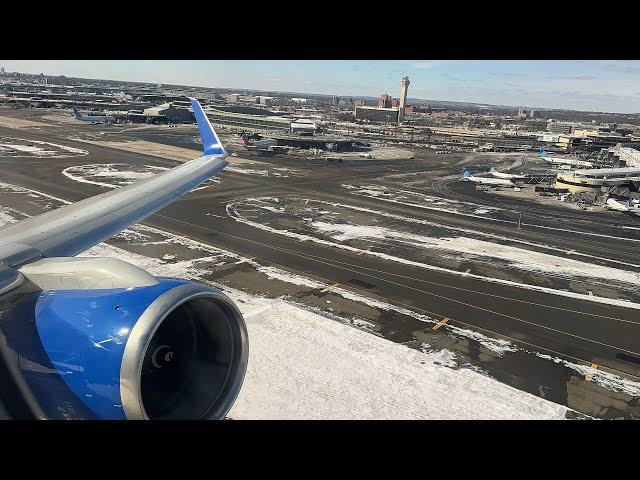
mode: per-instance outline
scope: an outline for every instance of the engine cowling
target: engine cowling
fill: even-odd
[[[187,280],[151,277],[154,281],[140,281],[141,273],[134,283],[148,283],[134,287],[122,280],[122,270],[103,265],[95,273],[96,263],[87,262],[75,268],[73,275],[56,279],[51,276],[51,264],[41,265],[22,271],[28,278],[44,287],[54,287],[57,281],[85,284],[82,288],[59,289],[47,288],[40,291],[35,302],[34,336],[38,339],[23,356],[33,359],[43,357],[41,350],[46,353],[49,368],[65,384],[47,388],[43,376],[34,374],[30,383],[47,416],[55,417],[62,408],[67,418],[134,419],[222,419],[231,407],[241,387],[248,360],[248,340],[246,326],[240,312],[233,302],[218,289]],[[94,288],[94,278],[99,278],[100,288]]]

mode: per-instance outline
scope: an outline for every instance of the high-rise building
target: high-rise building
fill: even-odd
[[[1,67],[0,70],[0,75],[4,75],[5,74],[5,70],[4,67]]]
[[[404,119],[404,111],[407,104],[408,87],[410,83],[409,76],[404,76],[401,82],[400,100],[399,105],[398,122],[401,123]]]
[[[392,97],[386,92],[380,96],[380,97],[378,101],[378,108],[391,108],[392,104]]]

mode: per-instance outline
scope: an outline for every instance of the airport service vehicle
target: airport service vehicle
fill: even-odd
[[[464,169],[463,176],[460,180],[462,181],[466,181],[488,186],[492,188],[498,188],[503,187],[514,188],[519,186],[515,181],[507,179],[486,177],[473,176],[468,169]]]
[[[72,109],[76,118],[81,121],[87,121],[97,123],[116,123],[116,118],[110,115],[102,113],[95,113],[84,115],[79,111],[75,108]]]
[[[554,157],[548,156],[548,151],[547,153],[542,147],[539,154],[540,158],[554,165],[566,165],[578,167],[585,167],[589,168],[594,166],[592,162],[584,161],[580,160],[563,158],[559,157]]]
[[[256,140],[249,140],[249,139],[246,133],[243,133],[243,142],[246,149],[253,150],[265,150],[263,151],[271,150],[277,145],[277,141],[272,139]]]
[[[138,267],[116,258],[73,257],[161,209],[223,169],[228,155],[197,100],[191,99],[204,150],[201,156],[172,169],[135,183],[0,228],[0,403],[15,418],[90,419],[220,419],[226,415],[241,388],[248,360],[248,338],[244,320],[236,305],[218,289],[186,279],[157,277]]]
[[[503,179],[516,180],[523,180],[527,178],[526,176],[522,175],[512,174],[500,172],[495,169],[495,167],[492,167],[490,171],[490,172],[494,177]]]

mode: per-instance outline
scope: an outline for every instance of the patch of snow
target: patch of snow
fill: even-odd
[[[159,172],[168,170],[169,168],[145,165],[142,170],[136,171],[132,170],[133,165],[112,163],[110,164],[96,164],[72,166],[67,168],[62,171],[62,175],[78,182],[92,184],[112,188],[128,185],[142,179],[150,177]]]
[[[245,384],[231,416],[235,418],[309,418],[315,414],[319,418],[562,418],[568,409],[500,383],[482,374],[479,368],[452,370],[442,365],[454,366],[455,358],[450,352],[420,352],[348,326],[344,322],[364,328],[375,326],[363,319],[342,319],[341,323],[328,321],[326,317],[338,319],[335,315],[277,299],[268,299],[221,286],[237,303],[245,316],[256,320],[247,320],[252,340],[250,367]],[[210,265],[222,255],[246,261],[269,272],[284,281],[305,285],[308,280],[313,288],[325,288],[330,285],[268,267],[263,267],[250,259],[142,224],[131,228],[141,235],[161,235],[166,243],[182,245],[191,250],[209,252],[207,256],[183,262],[167,263],[160,259],[137,254],[106,244],[100,244],[85,252],[82,256],[111,256],[125,260],[158,275],[202,279],[211,274]],[[430,317],[340,289],[331,289],[333,293],[379,308],[388,309],[433,323]],[[1,190],[49,198],[60,203],[70,202],[34,190],[0,183]],[[611,388],[632,388],[628,381],[607,373],[604,377]],[[361,336],[362,340],[348,348],[342,340]],[[345,376],[332,370],[343,363],[347,366]],[[444,411],[436,405],[445,405],[453,398],[456,404]],[[292,337],[282,336],[278,331],[279,327],[294,333]],[[323,359],[322,371],[318,371],[318,359],[306,358],[315,355]],[[467,331],[480,337],[479,341],[495,341],[475,332]],[[326,358],[336,359],[327,371]],[[362,397],[372,409],[361,408]],[[459,372],[471,372],[478,376],[467,377]],[[401,389],[394,395],[396,379]],[[385,373],[378,379],[379,367]],[[350,382],[354,382],[354,389],[347,388]],[[266,398],[260,406],[254,402]],[[259,309],[263,315],[254,315]],[[514,351],[507,345],[507,351]]]
[[[537,243],[474,230],[461,227],[456,227],[426,220],[394,214],[382,211],[335,202],[328,202],[320,200],[305,199],[305,205],[310,201],[318,203],[331,205],[335,207],[339,207],[394,219],[410,223],[414,223],[438,228],[453,232],[459,232],[467,234],[500,240],[505,242],[516,243],[557,252],[605,261],[611,263],[615,263],[636,268],[640,268],[640,264],[636,264],[594,255],[578,252],[573,249],[569,250],[555,247],[550,245]],[[303,218],[304,221],[311,222],[312,218]]]
[[[496,259],[508,262],[509,268],[538,272],[564,278],[582,277],[592,279],[599,279],[607,284],[612,280],[640,286],[640,273],[575,260],[511,246],[479,240],[467,237],[452,237],[436,238],[393,230],[385,227],[342,223],[333,223],[317,221],[310,224],[320,232],[326,233],[336,240],[343,241],[354,239],[366,239],[370,238],[391,240],[422,248],[443,250],[455,253],[454,257],[471,256],[475,258]]]
[[[13,223],[19,220],[20,216],[19,212],[7,207],[0,206],[0,227]]]
[[[375,186],[379,190],[373,190],[370,188],[363,188],[351,186],[350,193],[357,195],[367,196],[380,199],[387,202],[424,209],[441,211],[457,215],[478,218],[485,220],[510,224],[517,224],[518,222],[510,220],[494,218],[494,217],[478,215],[455,210],[450,208],[448,209],[435,207],[424,204],[418,204],[404,200],[400,200],[389,198],[393,194],[379,189],[387,188]],[[560,231],[582,235],[593,236],[603,238],[608,238],[625,241],[640,242],[640,239],[616,236],[591,232],[581,231],[522,222],[521,225],[542,229]],[[499,210],[492,207],[484,207],[488,209]],[[409,193],[415,194],[414,191]],[[454,201],[446,199],[450,202]]]
[[[529,419],[563,419],[570,409],[516,389],[469,369],[454,370],[455,356],[449,351],[421,352],[332,320],[280,299],[268,299],[225,287],[225,292],[235,301],[245,317],[251,342],[249,364],[243,387],[229,415],[233,419]],[[103,244],[89,250],[89,255],[117,257],[160,275],[176,274],[157,260]],[[192,272],[185,268],[180,276],[184,277]]]
[[[488,277],[471,273],[467,273],[410,260],[380,252],[361,249],[347,245],[289,231],[290,230],[279,229],[246,219],[235,211],[236,202],[229,202],[226,207],[228,215],[237,221],[269,232],[302,240],[306,240],[333,247],[378,257],[387,260],[410,265],[425,269],[447,273],[459,276],[464,276],[484,281],[526,289],[593,302],[640,310],[640,304],[629,301],[589,295],[534,285],[521,283],[492,277]]]
[[[592,376],[591,379],[597,384],[608,390],[624,393],[633,397],[640,398],[640,382],[636,382],[599,369],[594,370],[588,365],[581,365],[542,353],[534,352],[538,357],[552,361],[555,363],[561,363],[567,367],[579,373],[580,375],[585,376],[590,372]]]
[[[228,416],[236,419],[563,419],[570,409],[511,387],[469,369],[454,370],[447,367],[453,361],[451,352],[424,353],[334,321],[283,301],[250,296],[239,291],[228,291],[246,316],[251,344],[249,364],[244,385]]]
[[[9,138],[10,141],[19,143],[0,143],[0,149],[7,150],[12,150],[32,154],[28,156],[35,156],[53,158],[64,158],[72,156],[81,156],[88,155],[88,151],[81,149],[44,141],[16,138]],[[48,149],[36,146],[37,145],[45,145],[50,147],[54,147],[54,149]],[[73,153],[75,155],[70,155],[60,152]]]
[[[247,168],[243,168],[235,166],[228,166],[223,170],[235,173],[251,175],[265,176],[269,176],[269,170],[260,170]]]

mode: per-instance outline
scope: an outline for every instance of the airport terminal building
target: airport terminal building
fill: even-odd
[[[263,130],[289,132],[291,131],[292,118],[274,115],[259,115],[226,111],[214,108],[205,109],[205,112],[212,123],[216,124],[232,126],[253,130]]]
[[[399,108],[385,108],[379,107],[357,106],[355,108],[355,119],[373,122],[388,123],[398,123]]]
[[[636,168],[612,168],[590,169],[584,169],[569,171],[565,173],[558,173],[555,183],[555,188],[562,189],[568,189],[570,193],[589,192],[598,192],[607,190],[609,188],[621,186],[627,186],[631,190],[636,191],[640,182],[640,167]]]

